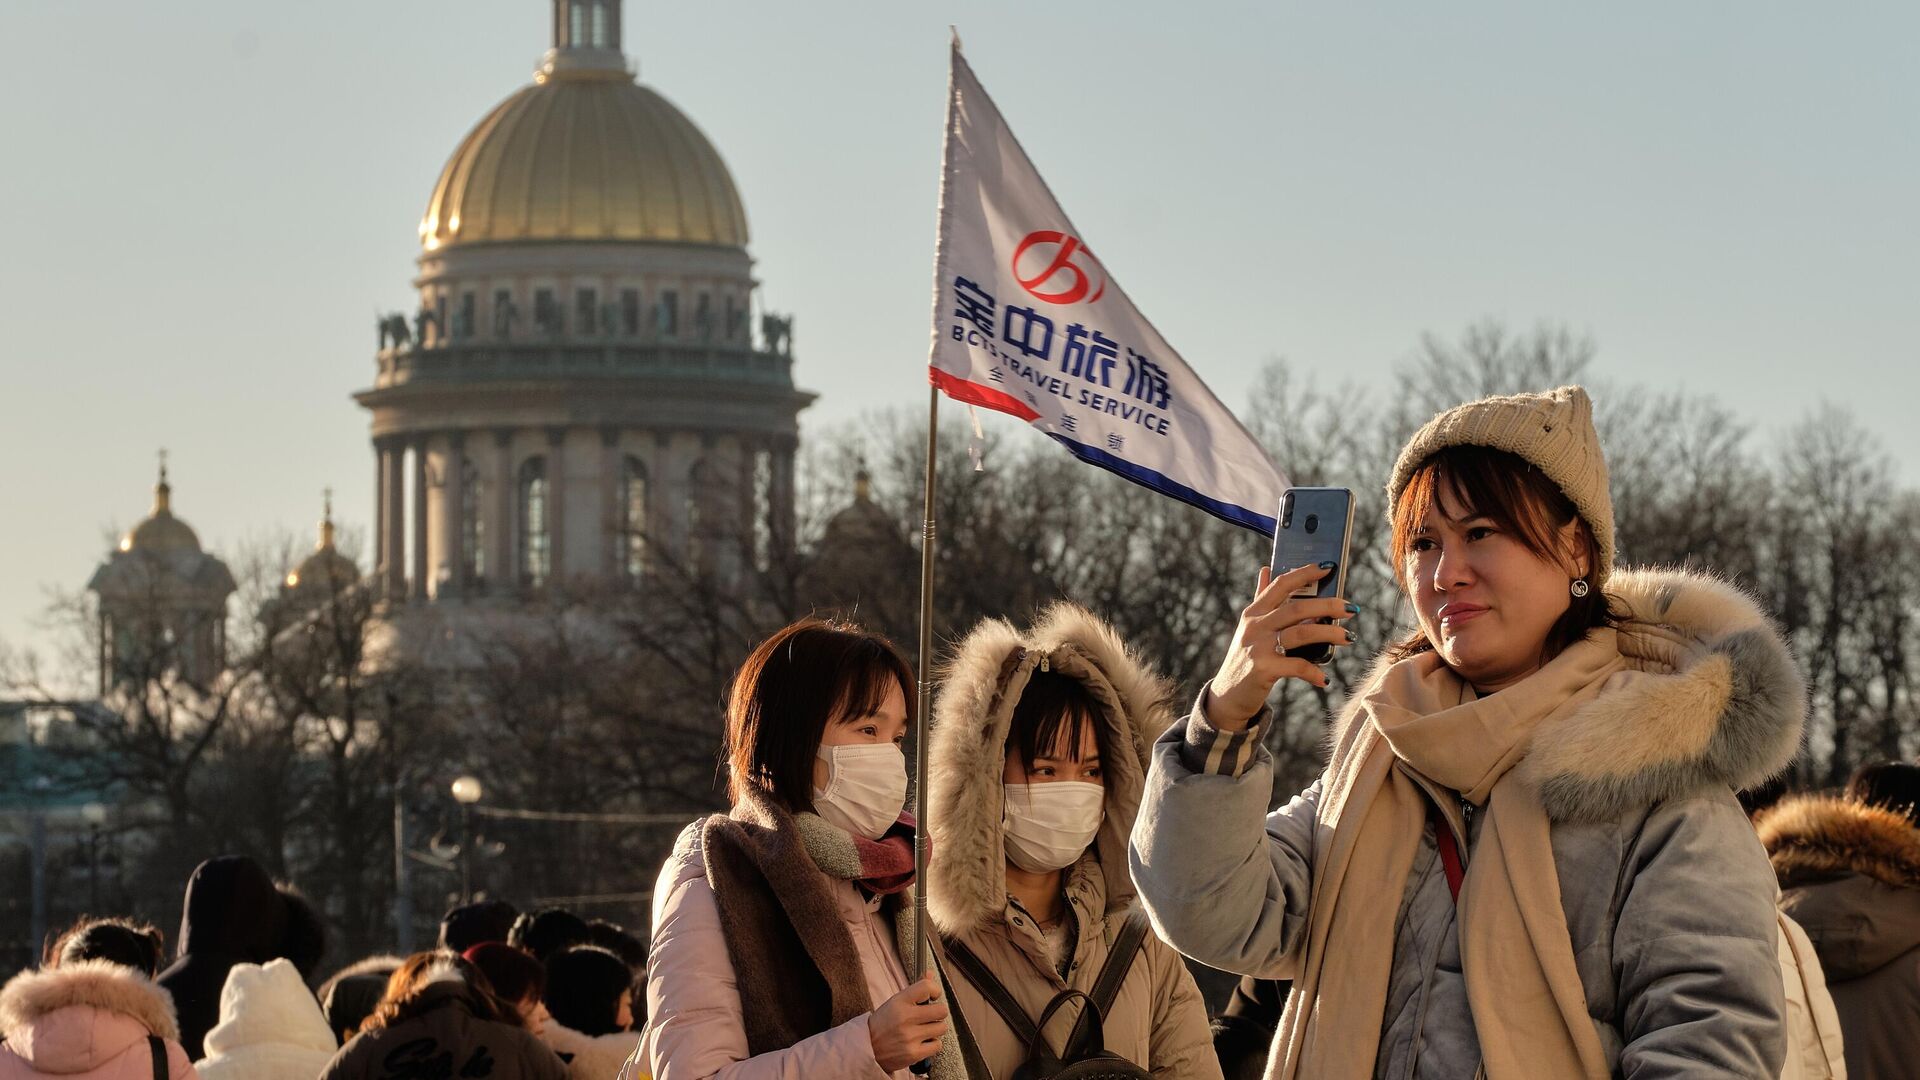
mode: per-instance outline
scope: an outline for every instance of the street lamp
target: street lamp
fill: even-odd
[[[472,836],[470,825],[470,810],[472,805],[480,801],[483,796],[483,788],[479,779],[470,775],[462,775],[451,784],[451,794],[460,807],[461,835],[459,846],[459,863],[461,882],[461,904],[470,903],[472,899],[471,878],[471,858]]]

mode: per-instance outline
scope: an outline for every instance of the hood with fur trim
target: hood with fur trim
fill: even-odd
[[[20,973],[0,988],[0,1028],[7,1050],[36,1072],[56,1075],[85,1074],[104,1067],[153,1035],[172,1040],[179,1038],[172,997],[140,972],[107,961],[91,960]],[[145,1071],[146,1053],[142,1049],[139,1058]]]
[[[927,886],[929,916],[943,933],[959,936],[1000,915],[1006,906],[1003,769],[1012,715],[1034,671],[1044,663],[1053,671],[1082,681],[1099,704],[1115,758],[1103,762],[1107,790],[1104,821],[1093,843],[1106,882],[1109,911],[1129,905],[1135,893],[1128,875],[1127,841],[1139,808],[1152,741],[1172,722],[1171,685],[1146,667],[1103,620],[1075,604],[1055,603],[1024,633],[1001,618],[983,621],[961,642],[944,670],[929,747],[929,834],[934,842]]]
[[[1615,610],[1624,616],[1617,642],[1630,670],[1615,676],[1599,696],[1560,722],[1537,733],[1519,770],[1540,792],[1549,817],[1564,822],[1609,820],[1657,803],[1716,788],[1742,790],[1782,771],[1798,751],[1806,708],[1806,684],[1786,642],[1751,594],[1718,577],[1677,569],[1617,570],[1605,588]]]
[[[1618,569],[1605,589],[1615,612],[1622,616],[1616,642],[1628,669],[1614,675],[1596,697],[1551,726],[1539,728],[1515,771],[1537,789],[1551,821],[1569,823],[1615,820],[1644,807],[1708,790],[1747,788],[1785,769],[1799,749],[1806,706],[1806,685],[1787,644],[1752,595],[1720,578],[1681,569]],[[1391,656],[1382,658],[1361,688],[1354,691],[1333,730],[1333,745],[1341,746],[1369,686],[1393,666]]]
[[[1920,947],[1920,829],[1900,813],[1839,796],[1801,795],[1788,797],[1760,816],[1755,824],[1784,890],[1781,906],[1812,938],[1829,979],[1840,981],[1867,974]]]

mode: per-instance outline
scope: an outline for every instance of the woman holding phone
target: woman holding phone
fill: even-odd
[[[965,1075],[956,1051],[943,1045],[948,1012],[930,964],[913,973],[913,819],[902,813],[908,781],[901,744],[913,721],[914,681],[907,663],[887,640],[850,625],[809,619],[790,625],[757,646],[736,674],[727,711],[725,745],[731,812],[693,823],[681,834],[656,883],[647,988],[648,1024],[624,1075],[650,1075],[655,1080],[746,1080],[811,1077],[908,1080],[910,1067],[926,1061],[933,1080],[958,1080]]]
[[[1333,724],[1330,760],[1320,779],[1269,815],[1272,761],[1263,745],[1269,692],[1283,678],[1326,686],[1324,670],[1287,652],[1312,643],[1346,644],[1343,601],[1291,597],[1329,571],[1319,566],[1260,573],[1259,588],[1193,713],[1158,740],[1130,853],[1134,882],[1164,936],[1186,954],[1215,967],[1294,983],[1268,1065],[1271,1079],[1777,1076],[1786,1048],[1770,867],[1732,793],[1783,768],[1799,746],[1805,686],[1785,643],[1752,598],[1719,580],[1682,571],[1614,571],[1613,505],[1587,393],[1572,388],[1465,403],[1433,419],[1402,450],[1388,486],[1393,566],[1417,626],[1384,654]]]

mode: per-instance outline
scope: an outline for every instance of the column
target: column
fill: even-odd
[[[383,456],[386,478],[383,488],[385,539],[385,582],[388,599],[397,600],[405,598],[404,534],[404,456],[402,439],[389,436]]]
[[[386,492],[387,470],[385,440],[376,438],[371,441],[374,449],[376,473],[376,503],[372,537],[374,576],[376,582],[384,582],[388,558],[386,522]]]
[[[427,481],[427,458],[428,438],[423,434],[412,440],[413,463],[412,474],[414,491],[412,521],[413,550],[411,564],[410,597],[417,601],[426,601],[430,592],[430,582],[428,574]]]
[[[795,522],[794,486],[795,453],[797,446],[797,436],[781,435],[775,438],[772,463],[771,525],[776,554],[784,558],[792,553]]]
[[[547,464],[548,486],[547,506],[548,514],[550,568],[549,581],[555,584],[567,578],[565,529],[566,499],[565,427],[547,428],[548,458]]]
[[[442,503],[446,509],[442,516],[444,525],[441,557],[450,568],[450,582],[453,595],[464,596],[468,590],[467,569],[464,544],[467,529],[466,504],[464,433],[456,430],[449,433],[445,478],[442,488]],[[480,507],[474,506],[474,512],[478,513]]]
[[[624,461],[619,451],[620,430],[610,425],[601,427],[602,448],[600,473],[601,547],[600,572],[611,582],[622,577],[626,555],[626,522],[622,513],[622,488],[625,482]]]
[[[496,502],[498,525],[492,538],[495,556],[494,578],[503,592],[516,588],[521,578],[515,547],[519,526],[516,516],[516,492],[512,444],[513,430],[505,428],[495,430],[496,464]]]

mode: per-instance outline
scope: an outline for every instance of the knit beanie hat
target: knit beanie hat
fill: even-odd
[[[1596,589],[1611,575],[1615,559],[1614,519],[1608,471],[1593,422],[1591,399],[1582,387],[1570,386],[1543,393],[1491,397],[1457,406],[1436,416],[1415,434],[1399,454],[1388,488],[1388,515],[1415,473],[1431,455],[1454,446],[1479,446],[1512,453],[1541,470],[1568,497],[1593,534],[1600,551],[1600,563],[1589,576]]]

